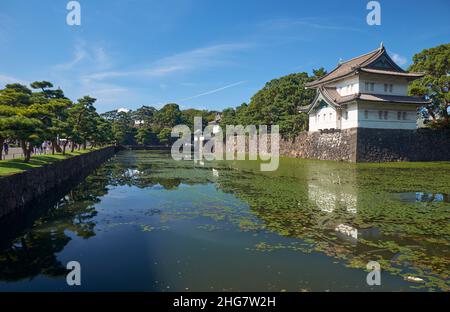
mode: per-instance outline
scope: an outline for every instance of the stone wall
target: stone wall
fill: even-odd
[[[345,129],[347,130],[324,132],[314,132],[312,133],[304,132],[292,140],[280,140],[280,156],[313,159],[342,161],[347,161],[356,162],[357,137],[357,133],[356,129]]]
[[[22,209],[49,192],[57,192],[68,183],[75,181],[79,181],[89,174],[103,162],[114,155],[115,151],[115,147],[107,147],[102,149],[93,151],[88,153],[62,160],[51,163],[42,167],[32,168],[24,172],[0,178],[0,218],[14,211]]]
[[[406,130],[374,129],[362,128],[358,130],[357,159],[358,162],[378,162],[401,161],[450,161],[450,130],[434,130],[428,129]]]
[[[282,140],[280,143],[280,155],[288,157],[306,158],[313,159],[358,162],[380,162],[403,161],[450,161],[450,130],[433,130],[429,129],[403,130],[356,128],[338,131],[302,133],[293,140]]]

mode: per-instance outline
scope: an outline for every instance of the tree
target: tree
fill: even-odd
[[[319,79],[326,75],[327,73],[327,71],[322,67],[318,69],[313,69],[314,80],[315,79]]]
[[[277,79],[274,79],[269,82],[251,98],[251,101],[248,107],[242,107],[243,111],[239,113],[237,108],[236,114],[244,123],[257,125],[260,124],[270,125],[277,124],[280,126],[280,132],[283,137],[292,137],[296,135],[301,131],[307,129],[307,118],[299,112],[299,107],[309,104],[313,99],[316,91],[304,88],[305,83],[313,80],[317,77],[310,77],[306,72],[288,75]],[[316,74],[323,74],[323,70],[317,70]]]
[[[156,112],[155,117],[155,123],[164,128],[164,127],[171,128],[182,123],[182,115],[178,104],[172,103],[163,106],[160,110]]]
[[[93,104],[96,100],[88,96],[81,98],[75,105],[66,97],[61,89],[53,89],[53,84],[47,81],[37,81],[30,84],[34,92],[26,86],[16,83],[6,85],[4,89],[0,90],[0,142],[1,146],[7,139],[19,141],[23,151],[25,163],[29,161],[34,147],[38,147],[45,141],[52,141],[52,152],[65,152],[69,140],[74,143],[81,144],[86,148],[87,142],[91,142],[93,146],[111,142],[112,133],[111,128],[111,122],[99,116]],[[60,138],[63,143],[63,149],[58,145]],[[0,159],[2,157],[0,148]]]
[[[190,109],[185,110],[181,111],[181,120],[180,122],[186,125],[193,131],[194,127],[194,118],[197,117],[201,117],[202,119],[202,128],[206,127],[211,118],[210,113],[206,110]]]
[[[98,114],[95,118],[96,130],[92,135],[91,137],[92,141],[92,147],[99,146],[103,145],[104,144],[110,143],[114,141],[114,138],[112,130],[112,126],[110,122],[104,118],[99,115]]]
[[[237,122],[236,113],[236,112],[234,108],[227,108],[222,111],[220,125],[224,130],[227,124],[228,125],[235,125],[240,124]]]
[[[157,110],[153,107],[145,106],[141,107],[135,111],[130,112],[131,118],[135,121],[142,122],[146,124],[151,124],[154,118],[154,116]]]
[[[123,144],[127,145],[130,144],[134,144],[134,131],[133,125],[134,121],[131,117],[131,112],[126,112],[120,111],[122,112],[116,112],[114,119],[112,122],[112,131],[114,139],[117,144]]]
[[[422,78],[413,82],[409,88],[409,94],[416,96],[422,96],[431,99],[432,103],[424,107],[424,117],[431,117],[431,126],[439,128],[450,128],[450,123],[449,119],[450,111],[450,95],[449,91],[450,83],[450,44],[443,44],[423,51],[413,56],[413,63],[408,69],[408,71],[417,72],[423,72],[427,74]]]
[[[171,128],[164,128],[158,133],[157,137],[160,143],[163,144],[169,144],[172,139],[171,136]]]
[[[97,115],[96,110],[93,105],[97,99],[87,96],[82,97],[84,98],[78,99],[77,103],[73,105],[69,111],[69,121],[73,126],[71,141],[72,141],[72,153],[74,150],[74,143],[81,145],[82,143],[84,150],[86,147],[87,141],[92,138],[96,130],[96,124],[98,113]]]
[[[66,127],[65,122],[68,117],[67,110],[73,103],[66,97],[61,89],[52,90],[53,84],[47,81],[37,81],[30,84],[31,88],[39,91],[32,93],[30,98],[32,103],[29,107],[35,109],[35,117],[41,120],[44,125],[45,130],[41,139],[52,143],[52,154],[62,151],[58,143],[59,136],[62,129]]]
[[[157,138],[155,134],[152,130],[152,128],[147,125],[144,125],[137,130],[136,137],[136,141],[140,144],[145,145],[149,145],[154,144],[157,142]]]
[[[30,84],[30,87],[34,89],[41,89],[45,94],[46,89],[51,88],[53,88],[53,84],[47,81],[37,81]]]
[[[24,161],[27,162],[30,160],[32,150],[34,145],[39,144],[44,132],[44,121],[47,116],[46,110],[31,101],[32,91],[25,86],[18,84],[8,84],[4,89],[0,91],[0,109],[2,117],[0,123],[0,129],[4,135],[7,131],[9,137],[19,140],[25,157]]]

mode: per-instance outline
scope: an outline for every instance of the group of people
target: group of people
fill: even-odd
[[[37,146],[33,147],[33,154],[46,154],[52,150],[52,146],[51,142],[47,141],[44,141],[42,144]],[[2,151],[3,149],[3,154],[5,158],[8,156],[10,148],[10,142],[9,142],[5,141],[1,147]]]
[[[52,143],[49,141],[45,141],[39,146],[35,146],[33,149],[33,153],[36,154],[47,154],[47,152],[50,152],[52,148]]]
[[[53,147],[51,141],[45,141],[40,144],[33,146],[32,150],[32,154],[48,154],[53,152]],[[3,150],[1,159],[6,159],[10,151],[10,145],[12,144],[13,147],[20,146],[19,142],[9,141],[5,141],[2,146],[0,144],[0,149]],[[68,142],[64,140],[58,140],[58,146],[55,145],[54,147],[56,151],[60,151],[63,147],[63,143]],[[16,156],[21,157],[22,153],[19,147],[16,152],[13,148],[11,157],[14,158]],[[67,149],[71,149],[73,144],[73,149],[81,147],[80,145],[70,142],[70,144],[65,144]]]

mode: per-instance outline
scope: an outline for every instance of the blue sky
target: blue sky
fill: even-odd
[[[166,103],[176,102],[183,108],[215,109],[236,106],[249,101],[252,95],[271,79],[292,73],[311,70],[322,66],[331,71],[340,58],[347,59],[376,49],[382,40],[390,53],[402,67],[407,67],[413,55],[423,49],[450,42],[450,0],[411,1],[395,0],[381,0],[381,26],[370,26],[366,24],[367,1],[356,0],[326,1],[243,0],[239,1],[197,0],[154,1],[144,0],[81,0],[81,26],[67,26],[66,21],[68,0],[0,0],[0,84],[15,82],[29,83],[36,80],[48,80],[61,87],[71,99],[75,100],[85,94],[98,98],[97,109],[102,112],[121,107],[135,109],[143,105],[161,106]]]

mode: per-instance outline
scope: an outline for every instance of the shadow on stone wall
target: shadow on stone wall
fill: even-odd
[[[24,172],[0,178],[0,196],[1,200],[0,207],[0,219],[13,211],[24,209],[33,202],[44,196],[48,196],[49,192],[53,192],[58,193],[70,181],[82,178],[86,176],[115,153],[115,147],[106,147],[106,148],[59,161],[37,168],[30,169]]]
[[[302,133],[293,140],[282,140],[280,143],[280,155],[289,157],[338,161],[361,162],[382,162],[405,161],[450,161],[450,130],[434,130],[428,129],[406,130],[382,129],[352,128],[338,131]]]

